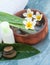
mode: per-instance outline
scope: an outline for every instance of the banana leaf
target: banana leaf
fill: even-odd
[[[40,51],[33,47],[29,45],[19,43],[11,44],[6,44],[2,43],[4,44],[0,44],[0,51],[3,51],[3,48],[7,46],[13,46],[17,53],[16,57],[15,57],[11,60],[15,60],[27,58],[35,55],[39,53],[40,53]],[[7,59],[3,57],[0,59],[0,61],[10,60],[11,59]]]

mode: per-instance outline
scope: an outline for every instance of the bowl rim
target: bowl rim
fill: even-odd
[[[46,16],[43,12],[40,11],[35,9],[30,9],[33,11],[37,11],[41,13],[42,15],[43,13],[43,16],[45,23],[43,27],[41,28],[42,29],[37,32],[33,34],[26,34],[24,35],[20,34],[16,34],[16,32],[14,32],[14,34],[20,36],[24,37],[32,35],[38,35],[41,31],[42,33],[43,29],[47,26],[45,25],[48,25],[48,20]],[[28,9],[23,9],[25,10],[22,10],[18,12],[15,14],[13,15],[17,16],[18,13],[24,12]]]

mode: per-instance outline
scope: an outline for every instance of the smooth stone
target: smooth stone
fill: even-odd
[[[3,51],[5,52],[9,52],[13,50],[13,47],[12,46],[9,46],[5,47]]]
[[[4,48],[3,53],[3,57],[8,58],[9,59],[10,57],[10,59],[15,57],[16,56],[16,52],[12,46],[8,46]]]
[[[10,59],[15,57],[16,55],[16,51],[14,50],[15,51],[11,54],[6,55],[8,54],[3,54],[3,57]]]

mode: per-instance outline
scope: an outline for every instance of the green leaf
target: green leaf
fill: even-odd
[[[33,30],[26,30],[24,24],[23,26],[23,21],[24,19],[17,16],[11,15],[7,13],[1,12],[0,13],[0,23],[4,21],[6,21],[10,23],[10,25],[15,27],[20,28],[30,34],[35,33],[35,31]]]
[[[40,53],[40,51],[29,45],[18,43],[14,43],[16,44],[0,44],[0,51],[3,51],[3,48],[10,45],[13,46],[17,53],[16,58],[15,56],[14,60],[17,59],[15,60],[27,58],[35,55],[39,53]],[[0,58],[0,61],[11,60],[9,59],[2,58],[1,60]]]
[[[0,13],[0,22],[5,21],[6,21],[10,23],[17,24],[21,24],[22,26],[23,22],[24,19],[17,16],[11,15],[7,13],[1,12]]]
[[[24,25],[15,24],[15,25],[10,23],[11,26],[22,29],[25,29]]]

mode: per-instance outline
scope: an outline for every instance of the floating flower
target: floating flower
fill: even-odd
[[[43,15],[38,12],[36,12],[36,15],[33,15],[33,19],[34,17],[37,21],[41,21]]]
[[[31,18],[32,19],[34,13],[35,12],[31,11],[31,9],[27,9],[27,12],[22,15],[27,18]]]
[[[23,21],[24,24],[26,29],[34,29],[34,28],[36,24],[36,20],[32,21],[30,20],[26,20],[28,21]]]

